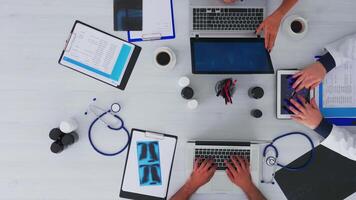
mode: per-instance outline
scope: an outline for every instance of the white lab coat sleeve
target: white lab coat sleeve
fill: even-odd
[[[356,161],[356,134],[354,134],[343,128],[333,125],[333,126],[332,130],[330,134],[321,144],[326,147],[333,151],[342,155],[352,160]]]
[[[356,34],[352,34],[345,37],[341,39],[329,44],[325,47],[327,51],[331,54],[334,59],[336,66],[339,66],[351,61],[355,61],[356,59]]]

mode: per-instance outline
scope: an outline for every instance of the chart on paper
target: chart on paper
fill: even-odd
[[[323,108],[339,108],[352,107],[356,107],[356,81],[355,77],[356,73],[356,64],[351,62],[341,66],[336,67],[328,73],[323,83]]]
[[[119,84],[123,76],[128,64],[130,58],[134,49],[133,45],[125,42],[106,34],[91,28],[82,24],[78,23],[73,31],[67,47],[63,56],[63,60],[66,64],[68,66],[79,71],[97,78],[115,86]]]

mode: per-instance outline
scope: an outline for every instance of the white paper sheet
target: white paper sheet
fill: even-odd
[[[67,66],[84,73],[99,79],[115,86],[119,85],[123,76],[131,56],[134,49],[133,45],[91,28],[80,23],[77,23],[65,51],[61,62]],[[129,50],[128,56],[123,56],[123,66],[119,73],[120,73],[118,80],[116,80],[109,76],[111,75],[118,61],[120,52],[125,45]],[[103,73],[108,74],[107,76],[103,76]],[[95,70],[89,70],[89,67]]]
[[[150,138],[145,137],[145,132],[134,131],[132,135],[131,144],[129,152],[129,156],[127,160],[125,175],[122,187],[123,191],[141,194],[163,198],[166,195],[169,178],[169,174],[173,160],[174,153],[176,141],[176,139],[171,137],[166,137],[162,140],[158,139]],[[137,148],[137,141],[159,141],[160,157],[161,172],[162,180],[162,185],[156,186],[140,186],[138,165]]]
[[[133,39],[141,38],[144,39],[158,38],[166,36],[173,36],[172,12],[171,5],[171,0],[143,0],[143,10],[142,8],[143,16],[143,27],[142,31],[130,31],[130,37]]]
[[[356,107],[356,62],[351,62],[341,66],[336,67],[328,73],[323,83],[323,108],[339,108],[352,107]]]

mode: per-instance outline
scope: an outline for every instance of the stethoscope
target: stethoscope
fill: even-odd
[[[289,171],[301,171],[305,169],[308,165],[310,165],[314,158],[315,151],[314,148],[314,144],[312,140],[307,134],[298,132],[290,132],[292,133],[287,133],[279,136],[272,140],[272,142],[265,146],[265,147],[263,151],[263,156],[265,160],[266,165],[270,167],[278,166]],[[291,135],[300,135],[306,137],[309,142],[311,146],[311,152],[308,160],[303,164],[299,166],[293,167],[282,164],[277,161],[277,160],[279,156],[279,152],[277,148],[274,144],[276,141],[284,137],[290,136]],[[274,155],[266,157],[267,156],[267,152],[268,150],[272,150],[272,152]],[[264,183],[270,183],[274,184],[273,180],[268,182],[262,180],[261,182]]]
[[[123,119],[118,115],[117,114],[121,109],[121,107],[119,103],[113,103],[108,111],[104,112],[95,118],[93,122],[90,125],[88,131],[88,137],[91,145],[95,151],[102,155],[107,156],[114,156],[119,154],[123,152],[128,146],[130,142],[130,136],[129,132],[125,126],[124,123]],[[98,120],[99,120],[106,115],[111,115],[117,119],[118,119],[121,124],[119,124],[121,125],[117,128],[110,126],[112,125],[106,124],[109,129],[117,131],[122,130],[126,133],[127,137],[127,141],[125,145],[120,149],[116,152],[112,153],[108,153],[103,151],[98,148],[97,148],[92,139],[92,129]]]

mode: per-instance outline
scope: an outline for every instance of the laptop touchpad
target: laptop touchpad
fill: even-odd
[[[224,173],[218,172],[216,172],[216,173],[212,179],[211,186],[212,191],[221,192],[227,192],[231,191],[234,187],[233,183],[228,179],[227,175],[223,172]]]

